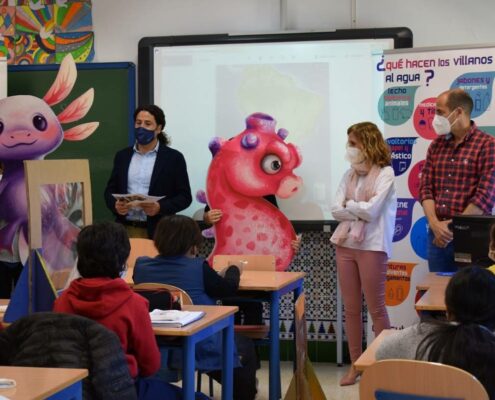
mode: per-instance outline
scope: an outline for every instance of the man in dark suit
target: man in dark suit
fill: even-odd
[[[123,149],[116,154],[112,172],[105,191],[105,199],[107,206],[116,216],[116,220],[127,226],[130,237],[147,237],[152,238],[157,223],[163,215],[174,214],[183,210],[191,204],[192,198],[185,159],[180,152],[169,147],[169,139],[162,131],[165,125],[165,117],[163,111],[155,105],[141,106],[134,112],[136,142],[134,146]],[[164,197],[158,200],[133,201],[115,199],[113,194],[137,194]]]

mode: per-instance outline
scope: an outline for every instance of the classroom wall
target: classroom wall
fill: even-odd
[[[380,0],[285,0],[285,13],[281,13],[281,0],[97,0],[93,0],[93,20],[95,35],[96,62],[118,61],[137,61],[137,47],[139,39],[146,36],[160,36],[194,34],[231,33],[263,33],[280,31],[284,20],[286,29],[301,31],[342,29],[347,28],[371,28],[397,26],[407,26],[413,30],[415,47],[485,43],[495,42],[495,27],[493,23],[495,4],[492,0],[480,0],[470,3],[460,0],[418,0],[414,1]],[[353,26],[353,8],[356,19]]]
[[[495,42],[495,28],[491,20],[495,14],[495,2],[491,0],[478,0],[470,4],[460,0],[418,0],[410,2],[391,0],[261,0],[93,0],[93,20],[95,36],[95,62],[122,61],[137,62],[137,49],[139,38],[150,36],[226,33],[266,33],[282,31],[282,27],[290,31],[332,30],[337,29],[390,27],[407,26],[413,31],[415,47],[486,43]],[[301,249],[291,268],[308,273],[305,284],[308,337],[316,345],[308,347],[312,361],[330,361],[335,359],[335,350],[337,308],[335,260],[333,247],[328,245],[329,232],[305,232]],[[281,306],[281,339],[292,339],[292,307],[290,296],[285,296]],[[293,345],[282,342],[282,354],[288,357]],[[205,255],[210,252],[213,242],[205,241],[201,254]]]

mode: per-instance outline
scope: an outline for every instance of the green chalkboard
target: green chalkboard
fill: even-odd
[[[98,121],[100,125],[92,135],[83,141],[72,142],[64,141],[59,148],[45,158],[50,159],[88,159],[90,164],[91,179],[92,185],[93,217],[94,221],[113,218],[110,212],[105,206],[103,194],[106,183],[110,175],[114,156],[117,151],[129,145],[129,141],[133,126],[133,114],[135,107],[135,66],[131,63],[89,63],[77,65],[78,74],[76,83],[68,98],[53,107],[57,115],[75,99],[91,87],[95,89],[95,94],[93,106],[84,118],[71,124],[63,125],[64,129],[86,122]],[[55,79],[58,69],[58,65],[31,65],[27,66],[9,66],[8,73],[8,96],[25,94],[43,97]]]

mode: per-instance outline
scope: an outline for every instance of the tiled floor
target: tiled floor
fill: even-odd
[[[340,379],[345,373],[349,366],[338,367],[333,363],[313,363],[315,369],[321,385],[325,393],[327,400],[359,400],[359,383],[352,386],[342,387],[339,386]],[[258,395],[255,400],[268,400],[268,362],[262,362],[262,368],[256,373],[259,380]],[[281,362],[282,394],[282,399],[287,390],[293,375],[292,369],[294,365],[290,362]],[[215,383],[214,393],[215,395],[214,400],[221,400],[221,387]],[[206,384],[203,390],[206,390]]]

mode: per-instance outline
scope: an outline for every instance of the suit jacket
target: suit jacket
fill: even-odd
[[[184,157],[180,152],[165,145],[160,143],[150,182],[148,195],[157,196],[167,196],[159,201],[160,207],[160,212],[155,216],[147,218],[147,229],[149,237],[152,238],[156,225],[162,216],[167,215],[174,214],[183,210],[191,204],[192,198],[186,164]],[[128,179],[128,172],[132,156],[134,152],[133,147],[129,147],[120,151],[115,155],[113,169],[105,190],[105,199],[107,206],[116,216],[117,222],[125,223],[125,217],[116,213],[115,206],[116,201],[112,194],[122,194],[127,193]]]

